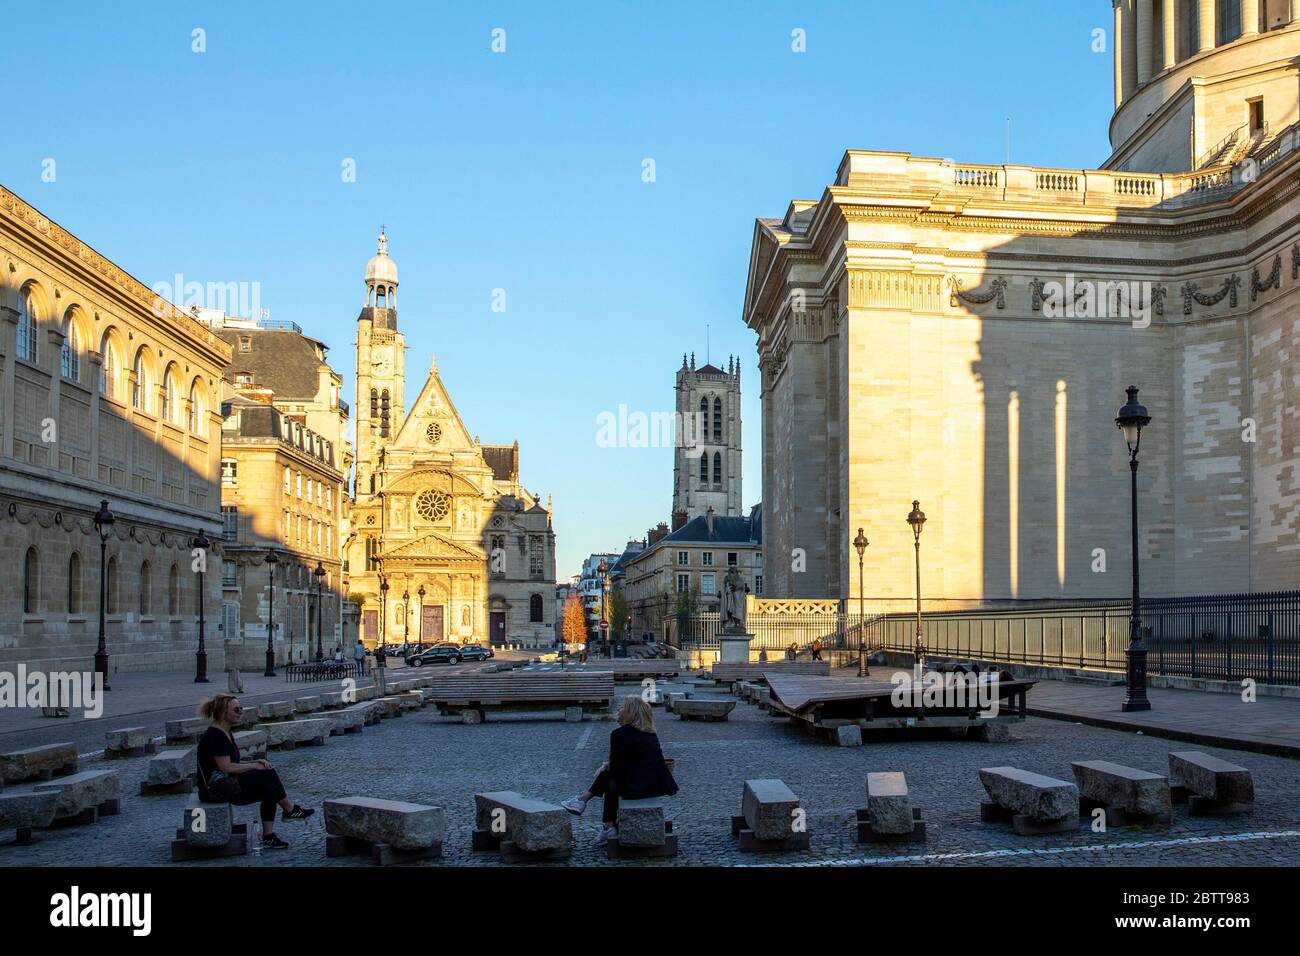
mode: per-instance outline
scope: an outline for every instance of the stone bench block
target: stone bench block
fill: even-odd
[[[854,747],[861,746],[863,741],[861,727],[855,724],[838,726],[835,730],[836,736],[836,743],[842,747]]]
[[[583,708],[579,706],[571,706],[565,708],[565,720],[568,722],[581,722],[583,718]]]
[[[1249,808],[1254,802],[1255,794],[1251,770],[1199,751],[1169,752],[1168,759],[1170,786],[1178,789],[1180,798],[1186,793],[1200,798],[1204,803],[1197,803],[1189,808],[1194,815],[1200,810],[1227,809],[1238,811]]]
[[[445,810],[441,807],[355,796],[346,798],[327,799],[324,804],[325,829],[328,834],[351,837],[371,843],[381,843],[405,850],[425,849],[443,842],[446,834],[447,822]]]
[[[0,754],[0,781],[4,784],[18,783],[32,779],[49,780],[53,775],[74,773],[77,769],[78,759],[76,746],[71,743],[56,743]]]
[[[1095,805],[1141,817],[1151,817],[1168,822],[1172,813],[1170,791],[1167,779],[1161,775],[1103,760],[1073,762],[1072,767],[1082,803],[1081,809],[1091,810]],[[1122,825],[1119,821],[1111,820],[1111,824]]]
[[[403,711],[419,710],[425,706],[425,698],[421,691],[417,689],[413,689],[396,695],[400,706]]]
[[[570,849],[572,841],[572,828],[571,815],[558,805],[522,796],[514,791],[475,793],[475,828],[478,833],[489,834],[494,842],[508,840],[519,850],[526,853],[537,854]]]
[[[329,709],[334,709],[348,706],[352,701],[345,698],[351,698],[355,700],[354,694],[348,694],[343,691],[336,691],[334,692],[326,692],[319,695],[321,707]]]
[[[31,841],[30,833],[32,829],[49,827],[53,823],[57,809],[58,795],[52,792],[25,792],[10,794],[0,794],[0,830],[17,830],[17,843],[25,844]]]
[[[155,752],[156,748],[151,731],[146,727],[131,727],[108,731],[105,735],[106,742],[105,749],[107,756],[116,757],[138,756]]]
[[[866,788],[868,836],[911,836],[917,827],[917,815],[912,805],[905,775],[901,772],[868,772]]]
[[[291,749],[298,744],[313,745],[322,745],[330,734],[332,723],[328,719],[314,719],[279,721],[264,725],[262,731],[267,735],[267,748],[278,748]]]
[[[165,738],[168,743],[193,743],[210,725],[210,721],[205,718],[195,717],[178,720],[170,720],[165,722]]]
[[[1075,784],[1017,768],[1006,766],[981,769],[979,773],[981,781],[994,804],[1039,824],[1077,821],[1078,809],[1078,790]]]
[[[379,706],[381,718],[386,719],[400,716],[402,709],[400,700],[396,697],[389,696],[385,697],[377,698],[372,702]]]
[[[215,848],[226,846],[231,840],[234,830],[234,816],[232,804],[224,803],[203,803],[193,796],[183,811],[182,839],[194,847]]]
[[[748,828],[758,840],[768,841],[783,840],[793,836],[796,813],[801,807],[799,799],[784,782],[778,779],[754,779],[744,781],[742,796],[742,815]]]
[[[238,729],[249,729],[257,726],[259,722],[259,708],[250,706],[244,708],[239,721],[232,726]]]
[[[184,784],[187,792],[192,788],[196,772],[196,749],[192,747],[187,749],[173,749],[160,752],[149,760],[146,769],[146,778],[142,785],[142,794],[166,788],[177,788]]]
[[[246,758],[250,759],[263,757],[266,752],[268,740],[265,730],[252,730],[250,731],[238,731],[233,733],[233,738],[241,753],[241,759]]]
[[[314,713],[323,707],[321,696],[317,695],[312,695],[295,698],[293,704],[294,713]]]
[[[75,818],[85,816],[87,822],[94,822],[99,813],[111,814],[118,812],[121,793],[120,780],[117,771],[96,770],[85,771],[51,781],[34,784],[35,792],[48,792],[57,794],[56,820]]]
[[[378,695],[378,689],[373,685],[367,685],[354,688],[352,695],[355,702],[364,702],[374,700]]]
[[[616,821],[619,845],[625,847],[655,847],[665,845],[666,839],[664,804],[661,799],[646,799],[620,801]]]
[[[289,701],[275,701],[261,704],[257,709],[260,720],[264,722],[291,719],[293,715],[293,704]]]
[[[355,708],[347,708],[340,710],[322,712],[320,719],[329,721],[331,725],[331,734],[337,736],[347,733],[359,732],[364,727],[367,717],[366,710]]]
[[[696,698],[675,701],[673,712],[683,719],[725,720],[737,704],[735,700]]]

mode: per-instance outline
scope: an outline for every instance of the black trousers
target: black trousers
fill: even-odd
[[[616,784],[607,770],[601,770],[588,790],[594,795],[603,797],[602,822],[612,826],[616,822],[619,800]]]
[[[260,819],[265,823],[274,821],[276,807],[279,801],[285,798],[286,792],[277,772],[273,769],[247,771],[236,775],[241,791],[241,796],[229,802],[239,806],[243,806],[260,803]]]

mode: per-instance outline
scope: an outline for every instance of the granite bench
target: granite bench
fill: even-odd
[[[74,743],[55,743],[0,754],[0,784],[5,785],[33,780],[48,780],[55,776],[73,774],[77,771],[79,757]]]
[[[261,722],[288,720],[293,718],[294,704],[288,700],[263,703],[256,708]]]
[[[741,815],[731,817],[731,835],[739,837],[739,849],[743,852],[760,851],[806,850],[810,847],[805,814],[798,798],[783,781],[776,779],[750,779],[743,783]]]
[[[195,796],[183,810],[183,825],[175,831],[175,838],[171,843],[171,861],[175,862],[246,855],[248,849],[247,824],[235,823],[233,809],[229,803],[200,803]]]
[[[84,771],[54,780],[35,784],[34,791],[56,794],[56,808],[54,816],[54,825],[74,825],[96,823],[100,815],[114,815],[119,812],[121,789],[118,772],[114,770]]]
[[[294,712],[299,714],[308,713],[315,713],[323,707],[321,695],[310,695],[300,697],[294,699],[293,704]]]
[[[1105,826],[1166,825],[1173,821],[1169,780],[1158,774],[1104,760],[1073,762],[1072,768],[1080,796],[1080,815],[1092,815],[1098,808],[1105,812]]]
[[[267,751],[268,739],[265,730],[250,730],[248,731],[238,731],[233,734],[234,741],[240,750],[241,759],[256,759],[264,757]]]
[[[28,791],[19,793],[0,794],[0,830],[16,830],[15,845],[26,845],[32,843],[32,830],[46,828],[52,825],[57,808],[58,798],[57,793]]]
[[[672,830],[672,822],[666,818],[663,798],[620,801],[616,818],[617,836],[606,843],[607,856],[611,859],[643,857],[664,857],[675,856],[678,851],[678,837]]]
[[[674,701],[673,712],[684,720],[725,720],[737,704],[735,700],[697,698],[689,698]]]
[[[925,842],[925,824],[921,819],[921,810],[912,806],[904,772],[872,772],[867,775],[866,790],[867,806],[857,811],[857,838],[859,843]]]
[[[150,759],[146,768],[146,777],[140,786],[140,795],[153,795],[187,793],[191,792],[195,786],[196,764],[196,749],[192,747],[185,749],[175,749],[162,751]]]
[[[1076,784],[1017,768],[1005,766],[980,769],[979,773],[981,781],[991,799],[981,804],[981,819],[986,822],[1011,820],[1016,832],[1026,836],[1077,830],[1079,801]]]
[[[328,721],[331,725],[330,734],[334,736],[361,732],[367,720],[367,711],[357,708],[345,708],[345,709],[321,712],[319,719]]]
[[[110,758],[123,758],[155,753],[157,749],[152,733],[147,727],[129,727],[105,732],[105,755]]]
[[[168,744],[181,743],[194,743],[197,739],[212,723],[206,718],[195,717],[177,720],[170,720],[165,722],[165,739]]]
[[[330,735],[333,724],[330,720],[318,718],[310,719],[278,721],[264,725],[262,730],[266,735],[268,749],[292,750],[297,745],[319,746],[324,744],[326,739]]]
[[[475,793],[475,828],[472,833],[472,847],[475,851],[496,849],[504,863],[565,860],[571,856],[573,839],[570,814],[560,806],[524,796],[514,791]]]
[[[324,804],[327,857],[335,857],[360,853],[369,855],[374,864],[381,865],[437,858],[441,857],[447,826],[446,814],[443,808],[404,802],[354,796],[345,798],[327,799]]]
[[[1200,751],[1169,752],[1168,759],[1172,802],[1187,802],[1190,815],[1215,815],[1245,813],[1253,811],[1255,793],[1251,771],[1247,769]]]

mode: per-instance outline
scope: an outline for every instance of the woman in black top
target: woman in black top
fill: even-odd
[[[560,804],[570,812],[580,816],[591,797],[598,795],[603,797],[602,820],[606,826],[597,842],[598,846],[617,836],[616,822],[619,797],[633,800],[676,795],[678,787],[666,765],[655,729],[651,706],[639,696],[629,695],[624,698],[618,717],[619,727],[611,733],[609,759],[602,767],[591,787],[582,794]]]
[[[312,815],[315,810],[297,805],[288,797],[276,771],[266,759],[240,763],[240,751],[233,739],[233,728],[240,720],[243,710],[238,699],[231,694],[219,694],[200,704],[199,716],[211,719],[213,724],[199,737],[197,749],[199,796],[203,802],[227,802],[240,806],[260,803],[263,831],[262,846],[274,849],[286,849],[290,845],[274,833],[275,809],[277,804],[283,808],[283,820],[302,820]],[[237,781],[239,793],[228,797],[211,791],[210,787],[224,787],[213,777],[219,773]]]

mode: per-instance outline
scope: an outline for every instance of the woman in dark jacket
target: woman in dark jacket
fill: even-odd
[[[639,696],[630,695],[624,698],[618,717],[619,727],[611,733],[609,759],[601,768],[595,780],[586,792],[560,804],[570,812],[579,816],[592,796],[602,796],[604,829],[597,841],[598,846],[617,836],[616,822],[619,797],[633,800],[676,795],[678,787],[666,765],[655,729],[651,706]]]

